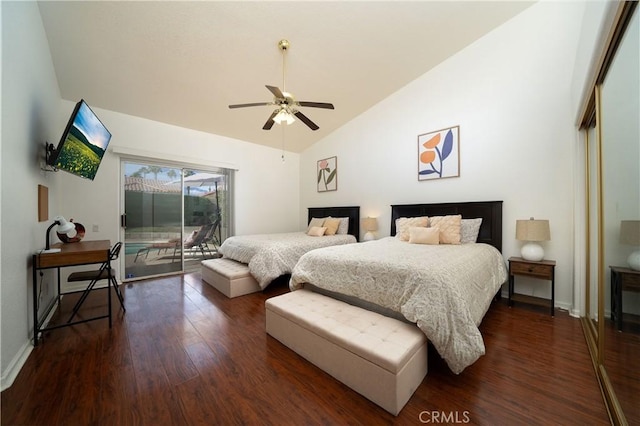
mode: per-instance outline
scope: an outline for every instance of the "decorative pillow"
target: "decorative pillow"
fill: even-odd
[[[308,226],[307,232],[313,227],[322,227],[326,218],[312,218]]]
[[[417,217],[407,218],[405,217],[396,219],[396,238],[398,238],[402,241],[409,241],[409,228],[414,227],[427,227],[429,219],[427,216],[422,217]]]
[[[195,230],[191,232],[189,236],[185,239],[184,244],[186,246],[192,245],[195,240],[196,235],[197,237],[198,231],[199,230]]]
[[[336,234],[348,234],[349,228],[349,218],[347,217],[341,217],[339,218],[334,218],[336,219],[340,219],[340,224],[337,230]]]
[[[435,216],[429,218],[429,223],[431,227],[438,228],[440,232],[440,243],[445,244],[460,244],[461,238],[460,230],[461,228],[461,215],[449,215],[445,216]]]
[[[419,244],[438,245],[440,232],[438,228],[412,227],[409,230],[409,243],[414,244]]]
[[[334,235],[336,234],[340,224],[341,224],[341,219],[337,218],[332,218],[330,217],[324,220],[323,226],[326,227],[325,235]]]
[[[482,222],[482,218],[478,218],[474,219],[461,219],[461,244],[472,243],[476,243],[479,233],[480,227]]]
[[[307,234],[310,236],[323,236],[327,228],[323,227],[314,226],[312,227],[311,227]]]

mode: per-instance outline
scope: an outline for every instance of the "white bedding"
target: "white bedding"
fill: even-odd
[[[349,234],[344,234],[316,237],[309,236],[303,232],[295,232],[291,233],[263,234],[230,237],[226,239],[217,251],[225,257],[247,264],[251,273],[263,289],[272,281],[282,275],[291,273],[294,266],[302,255],[313,249],[336,245],[348,244],[357,242],[356,238]]]
[[[379,240],[365,243],[325,248],[308,253],[301,257],[293,270],[290,285],[291,291],[301,288],[307,283],[334,292],[358,298],[402,314],[408,321],[416,323],[430,340],[454,373],[458,374],[485,353],[484,343],[478,327],[497,291],[508,277],[503,257],[497,249],[486,244],[436,245],[411,244],[392,237],[387,237]]]

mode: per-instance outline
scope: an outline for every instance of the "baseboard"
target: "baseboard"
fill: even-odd
[[[3,371],[0,377],[0,391],[7,389],[13,384],[13,382],[26,362],[30,354],[34,347],[30,337],[13,359],[9,365],[6,371]],[[54,306],[49,312],[49,313],[43,322],[43,328],[47,325],[58,307]],[[33,328],[30,331],[30,336],[33,336]],[[64,294],[60,297],[63,298]],[[56,301],[55,305],[57,305]]]
[[[6,370],[2,372],[2,376],[0,378],[0,391],[3,391],[9,388],[13,383],[15,379],[26,362],[30,354],[34,347],[28,339],[27,341],[22,347],[11,362]]]

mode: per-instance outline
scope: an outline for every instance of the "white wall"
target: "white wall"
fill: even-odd
[[[38,222],[37,209],[37,184],[49,187],[50,205],[50,219],[57,208],[55,203],[56,187],[51,175],[40,170],[40,161],[44,159],[44,145],[58,136],[57,120],[60,103],[60,96],[46,38],[36,2],[2,2],[2,99],[1,168],[1,271],[0,282],[1,318],[1,353],[2,389],[10,385],[31,348],[29,340],[32,327],[33,304],[32,300],[31,257],[34,252],[44,246],[45,234],[49,222]],[[42,305],[46,305],[52,294],[51,288],[44,285]]]
[[[120,232],[119,219],[122,210],[121,201],[121,155],[114,154],[113,150],[123,150],[150,156],[154,159],[200,165],[205,169],[209,163],[237,169],[235,173],[235,235],[254,233],[296,231],[299,225],[299,154],[285,152],[285,159],[283,163],[281,150],[140,118],[91,106],[95,113],[113,135],[107,152],[93,182],[64,172],[55,173],[58,181],[66,189],[57,195],[61,209],[60,214],[83,224],[87,230],[84,239],[108,239],[113,242],[123,238]],[[75,102],[63,101],[64,108],[59,121],[61,134]],[[92,232],[93,225],[98,225],[100,232]],[[121,268],[117,265],[119,277]],[[90,106],[91,100],[85,99]]]
[[[305,151],[301,157],[301,208],[319,205],[361,205],[361,216],[379,216],[380,236],[389,235],[390,204],[459,201],[503,200],[503,251],[505,258],[519,255],[521,243],[515,240],[515,221],[532,217],[550,220],[552,241],[544,243],[547,258],[556,260],[556,305],[569,309],[573,303],[573,148],[575,137],[573,101],[571,97],[572,74],[584,4],[545,2],[536,4]],[[417,135],[460,124],[460,177],[418,182],[417,177]],[[338,192],[317,193],[315,185],[316,160],[334,155],[338,157]],[[516,286],[517,292],[550,298],[550,286],[519,277]]]

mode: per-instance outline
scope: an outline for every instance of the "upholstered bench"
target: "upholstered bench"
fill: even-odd
[[[210,285],[230,298],[261,291],[262,290],[256,280],[250,273],[247,265],[227,258],[219,258],[215,259],[205,260],[201,262],[201,271],[202,279]]]
[[[417,326],[394,319],[303,289],[266,299],[266,330],[268,334],[337,379],[394,415],[398,414],[427,374],[427,338]]]

